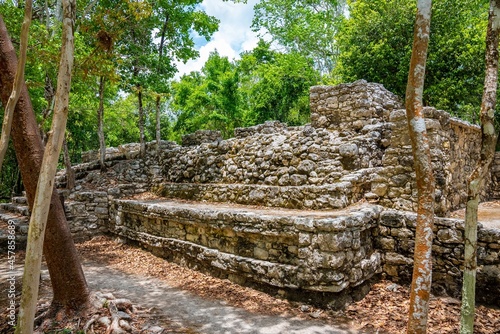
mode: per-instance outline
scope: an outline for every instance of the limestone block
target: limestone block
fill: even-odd
[[[302,174],[309,174],[315,170],[316,168],[316,163],[310,160],[302,160],[297,167],[298,172]]]
[[[343,232],[335,233],[322,233],[317,235],[315,242],[321,250],[326,251],[336,252],[344,250],[352,246],[352,233],[348,231]]]
[[[444,229],[440,229],[437,233],[437,236],[438,240],[444,243],[463,243],[463,239],[462,234],[461,232],[454,229],[448,228]]]
[[[343,157],[353,157],[357,155],[358,155],[358,150],[359,150],[358,146],[354,143],[347,143],[339,146],[339,154]]]
[[[409,265],[413,264],[413,259],[411,259],[400,254],[392,252],[387,252],[385,255],[385,262],[386,264],[397,265]]]

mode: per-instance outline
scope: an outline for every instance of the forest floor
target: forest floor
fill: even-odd
[[[373,285],[371,292],[362,300],[351,304],[343,311],[322,310],[306,304],[292,302],[232,283],[227,280],[219,279],[170,263],[139,248],[117,242],[107,237],[98,237],[77,245],[82,256],[90,287],[112,293],[120,298],[127,298],[144,310],[138,320],[138,325],[157,325],[164,329],[164,333],[353,333],[401,333],[405,331],[409,294],[409,288],[385,280]],[[460,301],[449,297],[431,297],[428,333],[458,333]],[[500,310],[479,305],[476,310],[475,333],[500,334]],[[7,284],[3,278],[0,282],[0,303],[1,309],[0,332],[4,333],[1,323],[5,318],[5,308]],[[46,302],[50,300],[50,284],[46,271],[42,274],[41,299]],[[7,259],[2,254],[0,260],[4,265]],[[82,324],[87,319],[79,319]]]

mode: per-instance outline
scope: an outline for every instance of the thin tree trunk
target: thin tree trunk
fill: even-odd
[[[89,293],[78,255],[68,226],[62,205],[56,190],[53,190],[43,250],[50,276],[53,291],[52,310],[60,308],[68,310],[76,310],[88,302]],[[44,149],[27,89],[25,83],[23,85],[13,118],[12,129],[12,139],[29,205],[32,209]],[[0,14],[0,90],[2,103],[7,103],[14,78],[17,64],[16,54],[9,36],[3,19]]]
[[[104,102],[104,98],[105,78],[101,75],[99,86],[99,106],[97,114],[98,122],[98,127],[99,149],[99,159],[101,171],[106,171],[105,161],[106,147],[103,126]]]
[[[428,304],[430,294],[432,275],[432,259],[431,254],[433,234],[432,230],[434,215],[434,199],[435,185],[431,161],[430,151],[423,112],[422,98],[424,85],[426,58],[429,39],[432,0],[418,0],[413,46],[406,95],[406,109],[409,133],[412,145],[418,195],[418,201],[413,274],[411,287],[409,316],[407,329],[407,333],[425,333],[427,328]]]
[[[59,157],[64,138],[67,121],[70,89],[74,55],[74,45],[73,28],[75,13],[75,0],[63,0],[63,28],[61,54],[55,100],[54,114],[51,129],[44,154],[30,220],[23,278],[21,303],[19,312],[18,325],[16,329],[16,334],[29,334],[33,332],[34,321],[38,292],[43,244],[46,227]]]
[[[140,140],[140,156],[143,157],[145,156],[145,121],[143,104],[142,97],[142,87],[139,86],[137,87],[138,91],[138,98],[139,116],[139,120]]]
[[[54,308],[61,307],[68,309],[76,309],[88,301],[88,289],[77,252],[68,226],[62,205],[57,192],[54,188],[43,250],[49,271],[53,292],[53,299],[52,304]],[[14,114],[12,126],[12,140],[30,208],[33,207],[34,198],[43,156],[44,148],[38,128],[26,85],[23,84],[18,102]],[[7,31],[5,24],[0,14],[0,90],[2,103],[6,103],[9,97],[17,65],[16,54]]]
[[[477,262],[477,215],[480,191],[483,187],[484,179],[494,158],[496,144],[498,135],[494,126],[494,121],[498,80],[498,61],[499,55],[498,51],[500,28],[500,0],[490,0],[489,16],[486,40],[486,53],[485,57],[486,69],[480,116],[482,133],[482,142],[480,159],[468,180],[468,199],[466,208],[465,227],[464,271],[463,278],[460,330],[462,334],[473,333],[475,309],[475,293]]]
[[[29,29],[31,24],[32,10],[32,0],[27,0],[25,4],[25,11],[24,18],[21,30],[20,43],[20,56],[16,72],[11,94],[6,105],[4,112],[4,118],[2,126],[2,131],[0,139],[0,171],[2,170],[3,162],[8,148],[13,116],[14,110],[20,95],[21,88],[24,81],[24,74],[27,55],[27,50],[29,34]]]
[[[159,155],[160,151],[161,131],[160,116],[162,115],[160,114],[161,108],[161,96],[159,93],[156,97],[156,145],[157,155]]]
[[[74,189],[75,185],[75,173],[72,167],[69,151],[68,146],[67,139],[65,136],[63,143],[64,160],[66,171],[66,188],[70,190]]]

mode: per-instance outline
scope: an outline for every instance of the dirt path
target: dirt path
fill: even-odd
[[[115,297],[128,298],[142,307],[151,308],[158,320],[164,319],[172,321],[199,333],[260,333],[264,334],[283,333],[319,333],[332,333],[345,334],[358,332],[353,330],[338,328],[318,322],[286,317],[258,315],[241,309],[226,305],[220,301],[203,299],[190,293],[168,285],[164,282],[155,278],[127,274],[100,264],[86,262],[83,267],[91,289],[114,293]]]
[[[243,309],[227,305],[227,302],[219,300],[205,299],[168,284],[160,279],[127,273],[110,267],[102,263],[85,261],[83,267],[90,288],[95,291],[110,292],[116,297],[129,299],[136,305],[142,308],[150,309],[150,322],[162,327],[169,333],[204,333],[209,334],[228,333],[251,333],[272,334],[276,333],[305,334],[355,334],[360,332],[353,329],[332,326],[320,321],[307,320],[290,317],[264,315],[250,312]],[[44,300],[49,301],[51,297],[48,269],[42,268],[42,285],[41,294]],[[0,282],[4,283],[13,273],[3,264],[0,268]],[[15,268],[17,290],[20,291],[20,286],[22,267],[19,262]],[[0,300],[0,306],[4,309],[6,300]],[[3,284],[1,284],[2,296],[6,295]]]

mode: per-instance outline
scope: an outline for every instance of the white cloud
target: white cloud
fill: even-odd
[[[244,51],[252,50],[257,45],[258,39],[257,34],[250,29],[254,12],[252,7],[260,0],[248,0],[246,4],[240,3],[236,4],[231,1],[226,2],[219,0],[204,0],[200,7],[209,15],[217,17],[220,21],[219,30],[213,34],[212,39],[206,44],[199,47],[200,57],[189,61],[185,64],[181,62],[176,64],[179,71],[175,78],[178,78],[182,75],[194,71],[199,71],[203,66],[212,51],[217,50],[221,56],[226,56],[230,59],[239,59],[239,54]]]

